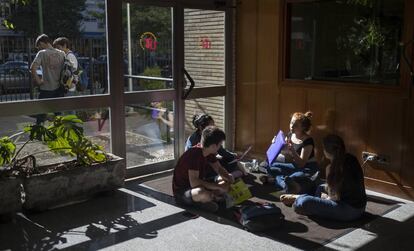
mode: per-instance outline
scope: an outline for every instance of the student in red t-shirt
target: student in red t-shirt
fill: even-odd
[[[180,158],[174,170],[173,181],[172,185],[174,196],[177,202],[182,204],[199,206],[210,211],[216,211],[219,207],[214,201],[221,197],[221,195],[227,192],[229,188],[229,184],[234,182],[233,178],[220,164],[216,157],[217,152],[225,139],[225,133],[220,129],[214,126],[208,126],[203,130],[200,144],[186,151]],[[220,177],[220,182],[209,181],[207,176],[213,169]]]

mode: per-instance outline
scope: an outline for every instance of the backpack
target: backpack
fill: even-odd
[[[284,216],[281,212],[280,208],[278,208],[275,204],[271,203],[260,204],[259,202],[255,204],[242,207],[239,211],[235,213],[238,220],[243,227],[247,230],[251,232],[261,232],[267,230],[281,227],[284,221]]]
[[[60,75],[60,79],[59,82],[61,86],[65,91],[65,93],[70,89],[73,87],[73,81],[75,77],[75,72],[74,68],[72,64],[67,57],[67,54],[64,59],[63,65],[62,68]]]

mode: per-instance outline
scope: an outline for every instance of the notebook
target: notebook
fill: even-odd
[[[274,141],[269,147],[266,153],[267,157],[268,164],[270,165],[279,154],[284,146],[286,145],[285,136],[283,132],[280,129]]]

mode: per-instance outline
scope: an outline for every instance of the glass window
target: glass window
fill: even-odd
[[[60,1],[48,1],[48,5],[43,7],[43,23],[42,30],[39,26],[39,15],[37,11],[37,1],[29,1],[26,5],[19,1],[14,1],[13,7],[10,12],[6,12],[2,23],[6,24],[0,28],[1,35],[0,40],[0,102],[34,100],[42,98],[57,97],[78,96],[108,93],[106,50],[106,40],[105,17],[105,0],[97,0],[92,6],[84,1],[62,0]],[[47,64],[48,60],[44,60],[38,64],[36,75],[39,79],[43,79],[45,84],[38,84],[34,75],[30,74],[30,68],[39,51],[44,51],[44,46],[36,46],[35,41],[40,34],[39,29],[49,37],[50,45],[59,48],[53,42],[60,37],[66,37],[68,40],[63,50],[69,55],[70,50],[77,59],[77,65],[73,62],[73,80],[67,82],[67,89],[64,93],[58,92],[46,95],[42,94],[42,90],[57,90],[61,82],[59,78],[63,64],[62,60],[57,60],[53,63]],[[58,16],[59,22],[55,22]]]
[[[127,77],[125,83],[125,92],[137,91],[167,89],[172,88],[172,8],[165,7],[142,6],[135,4],[131,4],[123,3],[124,47],[124,72]]]
[[[37,165],[43,165],[52,164],[73,159],[75,157],[68,155],[64,155],[52,153],[44,143],[37,141],[33,141],[25,145],[25,142],[29,139],[29,135],[23,132],[24,128],[27,126],[36,124],[37,118],[40,116],[44,116],[45,120],[42,125],[47,126],[51,125],[51,120],[57,115],[61,116],[70,115],[75,115],[83,121],[82,126],[84,135],[94,143],[102,146],[106,152],[110,152],[111,138],[110,133],[109,112],[109,108],[102,108],[98,109],[88,109],[72,111],[65,111],[53,113],[42,114],[5,117],[0,117],[0,138],[8,136],[15,143],[18,151],[24,144],[24,147],[19,154],[19,158],[29,155],[34,155]]]
[[[127,167],[132,167],[161,162],[174,159],[174,105],[173,101],[165,101],[161,102],[156,102],[136,104],[129,104],[126,108],[125,120],[126,128],[126,137],[127,151],[126,153]]]
[[[225,14],[223,11],[219,11],[192,9],[184,9],[184,39],[185,61],[185,68],[194,80],[196,84],[196,87],[219,86],[225,86]]]
[[[288,13],[287,74],[287,78],[310,80],[324,80],[344,82],[357,82],[390,85],[398,85],[399,79],[400,45],[403,23],[403,0],[377,0],[361,1],[357,0],[349,1],[327,1],[292,3],[288,5]]]

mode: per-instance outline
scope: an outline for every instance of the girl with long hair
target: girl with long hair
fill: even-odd
[[[326,184],[320,185],[317,190],[315,196],[305,195],[293,195],[287,194],[279,197],[284,204],[289,206],[293,204],[293,208],[298,214],[309,215],[344,221],[350,221],[359,218],[365,210],[367,200],[365,191],[363,171],[356,157],[346,152],[344,141],[338,135],[330,134],[323,139],[324,155],[331,161],[326,170]]]

